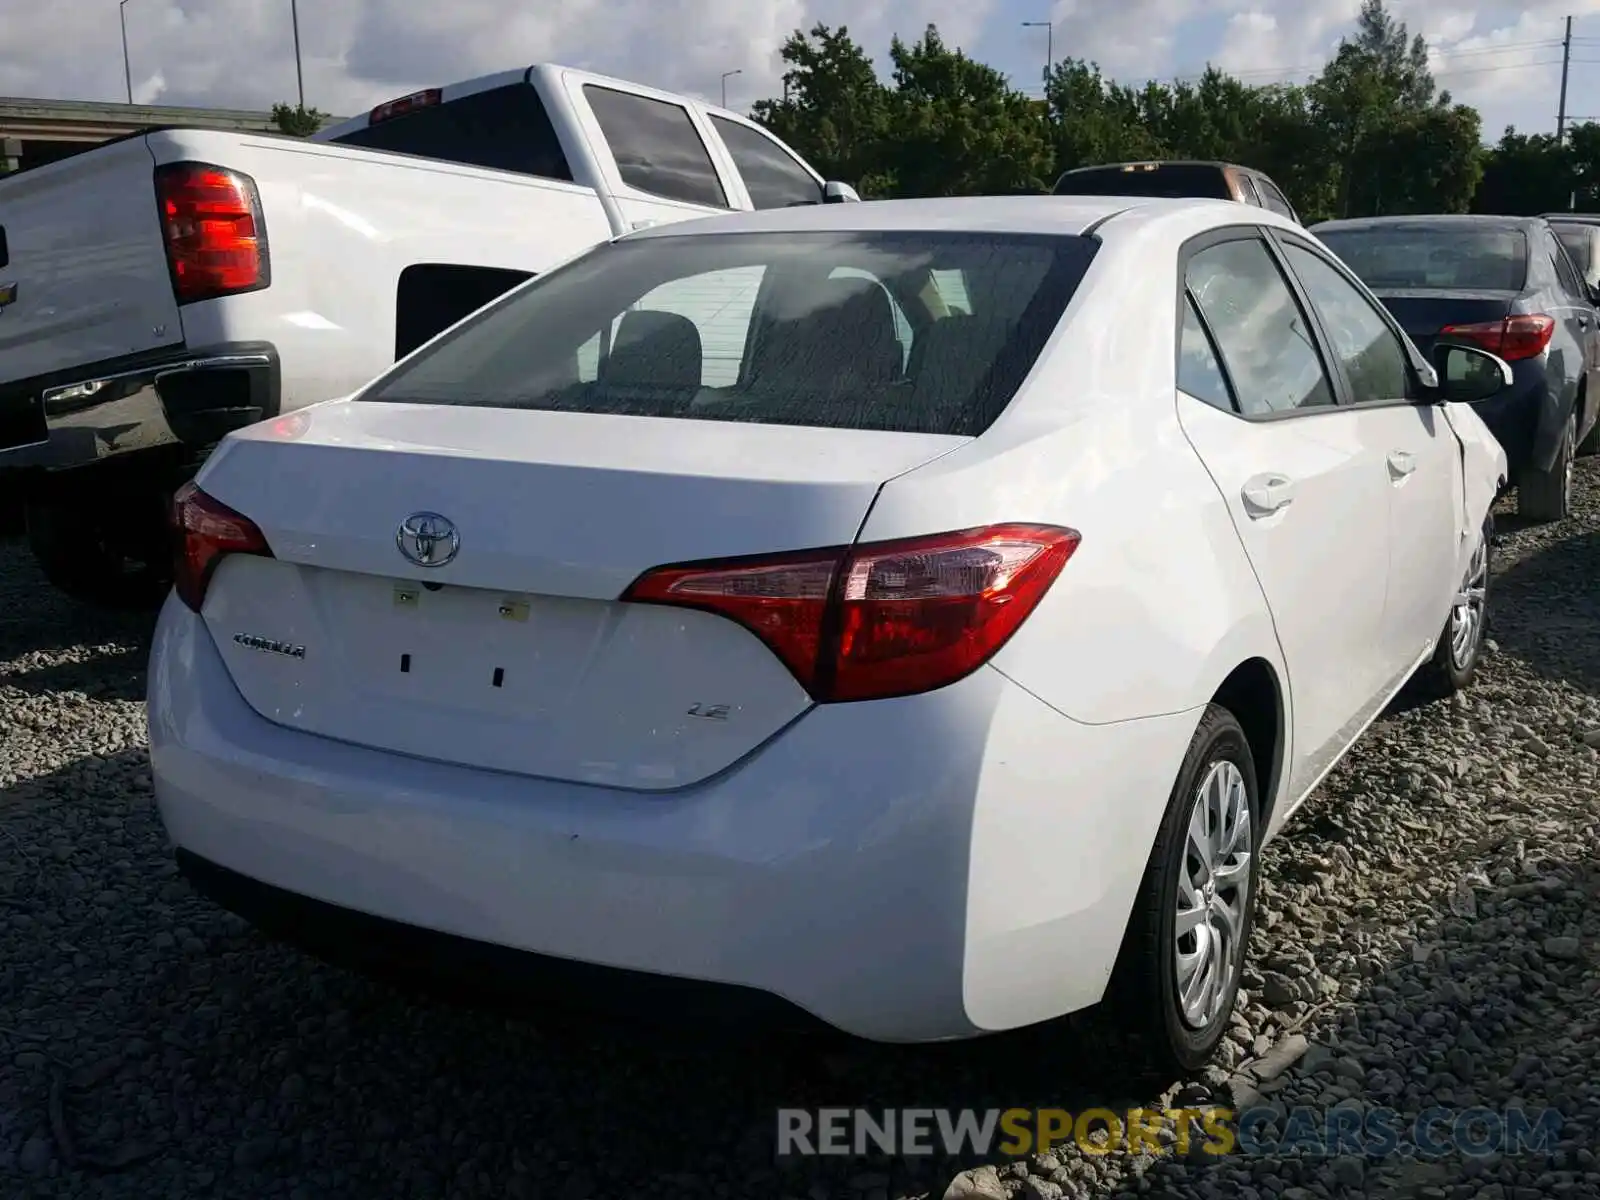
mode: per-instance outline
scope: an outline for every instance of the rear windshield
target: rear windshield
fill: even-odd
[[[1593,265],[1590,260],[1591,240],[1591,228],[1584,226],[1562,225],[1552,225],[1556,235],[1566,249],[1580,273],[1587,275]]]
[[[567,160],[536,88],[521,82],[472,93],[452,101],[384,120],[333,139],[333,143],[401,153],[564,181],[572,180]]]
[[[629,239],[601,246],[486,308],[381,379],[360,400],[456,405],[976,436],[1000,414],[1029,372],[1093,257],[1097,242],[1082,237],[941,232],[807,232],[776,234],[689,234]]]
[[[1220,167],[1192,164],[1158,164],[1152,169],[1146,166],[1109,166],[1069,172],[1059,178],[1052,192],[1057,195],[1081,195],[1134,196],[1156,198],[1193,198],[1234,199],[1224,172]]]
[[[1386,226],[1313,231],[1373,290],[1416,288],[1453,288],[1477,290],[1521,290],[1527,277],[1527,239],[1520,229],[1501,227]]]

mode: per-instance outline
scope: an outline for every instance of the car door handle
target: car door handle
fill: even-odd
[[[1577,323],[1581,329],[1587,329],[1589,325],[1589,318],[1581,314],[1577,319]]]
[[[1247,481],[1241,491],[1248,515],[1253,519],[1259,519],[1277,512],[1293,502],[1295,491],[1294,483],[1286,476],[1274,473],[1255,476]]]
[[[1404,450],[1394,450],[1388,456],[1388,466],[1393,476],[1397,479],[1407,477],[1415,470],[1416,462],[1414,455]]]

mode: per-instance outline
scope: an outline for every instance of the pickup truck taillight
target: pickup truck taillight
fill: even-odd
[[[184,162],[159,166],[155,174],[155,187],[161,212],[170,271],[176,299],[182,304],[262,289],[270,285],[270,270],[265,229],[256,185],[250,177],[230,169],[202,163]]]

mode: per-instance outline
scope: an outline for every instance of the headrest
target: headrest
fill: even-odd
[[[883,288],[871,279],[838,277],[805,294],[803,310],[770,326],[754,359],[756,385],[766,384],[831,390],[841,386],[879,385],[900,376],[904,353],[897,338],[892,306]]]
[[[656,310],[634,310],[625,314],[620,322],[602,376],[602,381],[609,386],[646,386],[667,389],[700,388],[702,376],[702,345],[699,331],[693,321],[680,314]]]

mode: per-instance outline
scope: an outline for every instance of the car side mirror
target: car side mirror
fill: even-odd
[[[855,189],[848,184],[838,181],[826,181],[823,186],[823,203],[827,204],[853,202],[859,202],[860,198]]]
[[[1438,387],[1433,396],[1437,401],[1470,403],[1487,399],[1513,384],[1514,378],[1511,366],[1498,356],[1477,347],[1457,344],[1444,344],[1435,348],[1434,356],[1438,365]]]
[[[1586,285],[1585,290],[1590,303],[1600,307],[1600,283],[1590,283]]]

